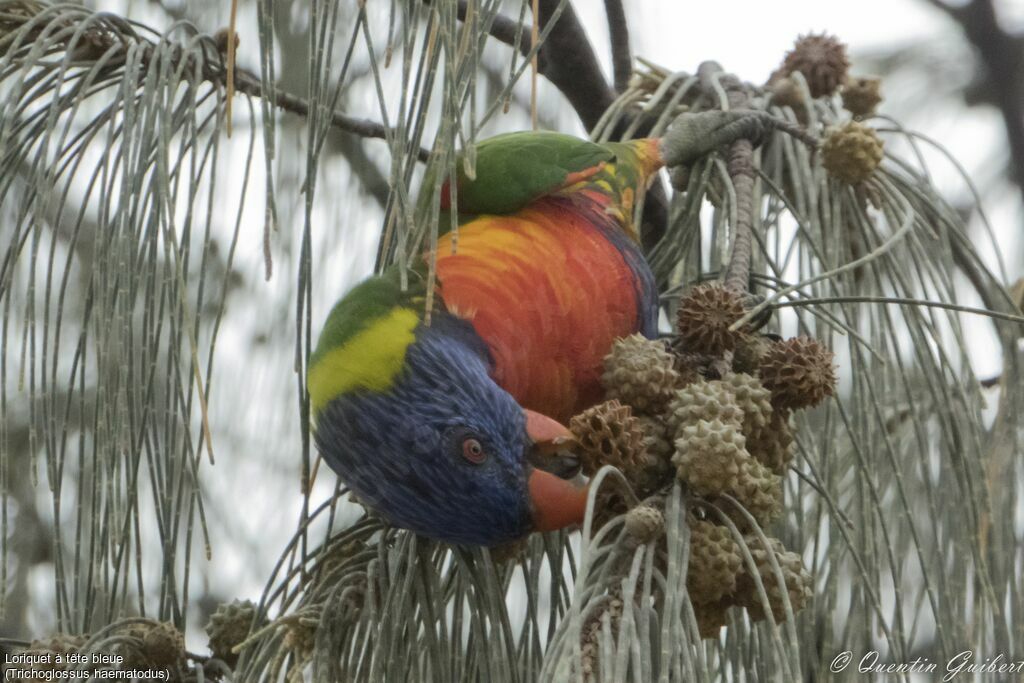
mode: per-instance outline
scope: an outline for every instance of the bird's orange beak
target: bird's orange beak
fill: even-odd
[[[547,531],[559,529],[576,524],[583,524],[587,501],[587,488],[534,467],[529,476],[528,485],[533,511],[534,528],[539,531]],[[524,410],[526,418],[526,429],[535,449],[542,453],[553,453],[574,447],[576,439],[567,428],[550,418],[530,410]]]

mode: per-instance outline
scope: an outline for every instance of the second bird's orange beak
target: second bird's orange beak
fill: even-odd
[[[586,511],[588,488],[533,467],[528,480],[535,529],[545,532],[583,523]],[[553,455],[560,451],[573,449],[577,440],[566,427],[548,417],[530,410],[524,410],[526,418],[526,428],[534,449],[539,453]]]

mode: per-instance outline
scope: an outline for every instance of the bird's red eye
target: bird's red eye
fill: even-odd
[[[467,438],[462,443],[462,453],[464,458],[468,461],[474,464],[480,464],[485,460],[486,454],[480,442],[474,438]]]

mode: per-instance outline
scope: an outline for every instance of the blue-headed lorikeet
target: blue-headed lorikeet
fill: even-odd
[[[520,132],[495,137],[478,143],[475,179],[467,178],[462,170],[442,188],[442,208],[448,210],[449,182],[456,182],[459,224],[457,248],[452,254],[451,234],[441,235],[436,254],[436,303],[429,325],[424,323],[426,261],[409,274],[410,286],[403,292],[395,269],[355,286],[331,311],[310,362],[308,381],[316,445],[326,461],[359,498],[396,525],[430,537],[461,543],[494,545],[522,537],[531,531],[555,529],[582,522],[586,491],[530,464],[531,450],[553,447],[572,436],[560,423],[602,398],[601,363],[616,339],[637,332],[656,335],[657,295],[654,279],[640,252],[632,219],[634,199],[663,161],[657,139],[599,144],[556,133]]]

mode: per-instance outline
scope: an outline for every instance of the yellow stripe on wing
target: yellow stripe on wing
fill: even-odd
[[[337,396],[359,389],[381,392],[390,388],[404,364],[407,349],[414,341],[414,331],[420,317],[410,308],[397,308],[388,314],[374,320],[340,346],[325,353],[309,371],[308,386],[314,415]]]

